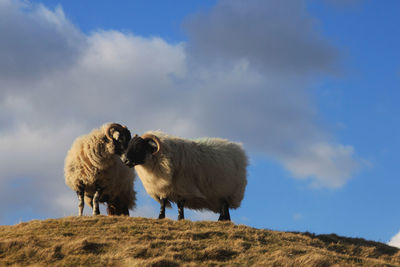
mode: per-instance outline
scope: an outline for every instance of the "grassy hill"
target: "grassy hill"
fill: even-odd
[[[36,220],[11,226],[0,226],[0,266],[19,265],[45,266],[49,265],[66,266],[194,266],[204,265],[211,266],[360,266],[400,266],[400,250],[382,243],[333,235],[316,235],[308,233],[291,233],[257,229],[227,222],[201,222],[160,220],[141,218],[96,216],[98,217],[70,217],[58,219]]]

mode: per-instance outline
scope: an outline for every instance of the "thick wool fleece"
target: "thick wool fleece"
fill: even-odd
[[[151,197],[160,202],[161,199],[166,198],[170,201],[175,202],[181,200],[185,200],[185,207],[198,210],[207,209],[215,212],[219,212],[224,201],[228,202],[229,208],[235,209],[239,207],[244,196],[245,188],[247,184],[246,171],[248,160],[241,144],[218,138],[205,138],[194,140],[190,140],[172,136],[166,134],[158,131],[154,132],[151,131],[144,134],[152,134],[156,136],[160,139],[161,147],[160,152],[154,155],[148,154],[144,164],[134,166],[138,175],[141,180],[146,191]]]
[[[104,189],[102,195],[100,202],[111,202],[115,201],[124,203],[130,209],[134,208],[136,199],[136,194],[133,188],[133,183],[135,176],[134,171],[126,166],[115,153],[115,147],[112,141],[108,140],[105,134],[105,129],[107,129],[109,124],[106,124],[101,127],[93,130],[89,134],[78,137],[74,142],[66,157],[64,170],[65,178],[65,182],[72,190],[77,191],[80,185],[83,184],[85,188],[85,202],[90,206],[92,206],[90,199],[96,193],[96,185]]]

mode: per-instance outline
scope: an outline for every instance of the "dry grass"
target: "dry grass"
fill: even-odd
[[[212,266],[400,266],[400,250],[381,243],[359,239],[341,237],[334,235],[316,235],[308,233],[292,233],[262,230],[226,222],[197,222],[147,219],[143,218],[97,216],[99,217],[70,217],[59,219],[37,220],[12,226],[0,226],[0,266],[45,266],[49,265],[64,266]]]

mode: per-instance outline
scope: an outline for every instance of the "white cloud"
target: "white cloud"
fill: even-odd
[[[292,172],[293,176],[300,179],[309,178],[313,176],[318,178],[314,180],[314,185],[317,186],[340,187],[344,185],[348,179],[350,174],[358,167],[358,163],[353,160],[354,154],[354,150],[352,146],[334,145],[326,143],[316,143],[308,147],[304,147],[300,155],[285,155],[283,161],[286,168]]]
[[[17,212],[20,210],[29,209],[40,214],[42,212],[56,216],[64,214],[65,210],[61,210],[68,202],[59,201],[65,198],[68,194],[73,192],[67,189],[64,183],[63,174],[63,163],[65,155],[74,138],[78,135],[82,134],[84,128],[73,124],[68,124],[59,128],[43,125],[32,127],[22,123],[18,123],[14,129],[8,129],[8,131],[0,131],[0,209],[4,211],[0,216],[0,221],[7,216],[8,212]]]
[[[320,36],[317,21],[307,13],[306,1],[300,0],[270,1],[258,0],[247,1],[232,0],[221,0],[210,10],[187,17],[184,25],[190,41],[188,45],[190,55],[195,57],[196,61],[221,64],[231,64],[240,59],[246,59],[253,65],[263,70],[284,72],[288,74],[299,73],[305,74],[311,71],[320,71],[332,70],[337,56],[337,50]]]
[[[72,143],[73,138],[81,133],[81,128],[77,125],[70,124],[60,128],[53,128],[40,125],[36,128],[23,124],[19,124],[15,129],[5,133],[0,132],[0,146],[3,153],[0,154],[0,168],[2,171],[2,175],[11,175],[22,176],[28,174],[36,176],[62,174],[63,168],[63,164],[64,154]]]
[[[78,200],[75,194],[71,193],[70,190],[62,190],[66,192],[59,192],[59,193],[53,200],[52,198],[52,202],[54,202],[54,206],[58,208],[58,211],[55,212],[60,216],[64,217],[69,216],[77,216],[78,214]],[[91,213],[90,209],[91,208],[86,205],[84,208],[84,214]]]
[[[398,233],[393,237],[391,239],[388,243],[388,245],[389,245],[400,248],[400,232]]]
[[[244,12],[241,16],[240,31],[231,31],[235,16],[225,14],[222,6],[229,6],[230,1],[222,1],[212,13],[213,19],[223,19],[230,42],[221,44],[217,39],[210,39],[211,48],[198,38],[209,34],[216,38],[215,32],[204,32],[198,25],[209,17],[199,17],[187,27],[190,39],[187,43],[171,44],[159,38],[145,38],[116,31],[99,31],[86,36],[70,23],[60,7],[52,11],[40,5],[25,5],[18,1],[1,0],[0,5],[0,16],[6,23],[0,24],[0,38],[7,41],[0,44],[0,56],[8,60],[0,60],[0,73],[5,79],[0,85],[0,163],[1,204],[14,201],[15,205],[33,205],[37,211],[63,216],[62,207],[72,213],[72,206],[65,206],[63,199],[69,199],[62,172],[64,156],[74,138],[108,121],[123,122],[136,134],[149,129],[158,129],[188,137],[219,136],[241,141],[249,151],[275,158],[298,178],[311,178],[315,184],[332,187],[341,186],[349,179],[356,168],[354,148],[337,143],[319,123],[318,112],[308,89],[312,75],[308,74],[319,69],[329,72],[334,64],[335,50],[315,32],[311,19],[303,8],[286,10],[283,4],[255,1],[246,9],[237,9],[238,1],[232,2],[231,12]],[[276,22],[274,31],[263,32],[264,27],[257,27],[254,36],[248,32],[252,27],[251,13],[272,12],[273,8],[289,19],[282,25],[281,16],[275,16],[259,22],[269,24]],[[225,60],[214,64],[213,56],[226,48]],[[252,50],[252,46],[259,36],[269,46],[259,46]],[[295,45],[280,49],[274,45],[286,43],[288,37]],[[302,72],[303,56],[311,60]],[[13,207],[3,204],[1,208],[4,214]],[[293,55],[300,53],[302,57],[286,58],[286,52]],[[275,69],[268,60],[272,58],[280,67]],[[151,209],[141,209],[138,213],[149,214]],[[238,40],[243,50],[231,44]],[[298,76],[293,70],[292,65],[303,74]],[[284,35],[273,34],[281,28]],[[319,53],[328,54],[319,60]],[[29,197],[35,201],[23,201]],[[296,14],[285,16],[289,11]]]
[[[0,95],[5,91],[19,89],[9,85],[17,85],[37,80],[54,71],[65,70],[71,66],[80,55],[81,50],[84,45],[85,39],[84,35],[71,24],[65,17],[61,8],[57,8],[54,12],[47,9],[41,5],[32,5],[25,1],[0,0],[0,16],[2,20],[0,24],[0,34],[1,38],[0,47],[0,76],[3,86],[0,91]]]

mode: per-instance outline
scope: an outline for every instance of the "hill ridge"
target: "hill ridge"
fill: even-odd
[[[383,243],[357,238],[342,237],[335,234],[319,235],[307,232],[283,232],[254,228],[229,222],[216,222],[204,221],[194,222],[186,220],[178,221],[167,219],[160,220],[137,217],[109,217],[100,215],[95,217],[68,217],[56,219],[36,220],[21,223],[11,226],[0,226],[0,266],[7,265],[41,266],[45,265],[58,266],[78,266],[82,265],[101,266],[209,266],[400,266],[400,250]]]

